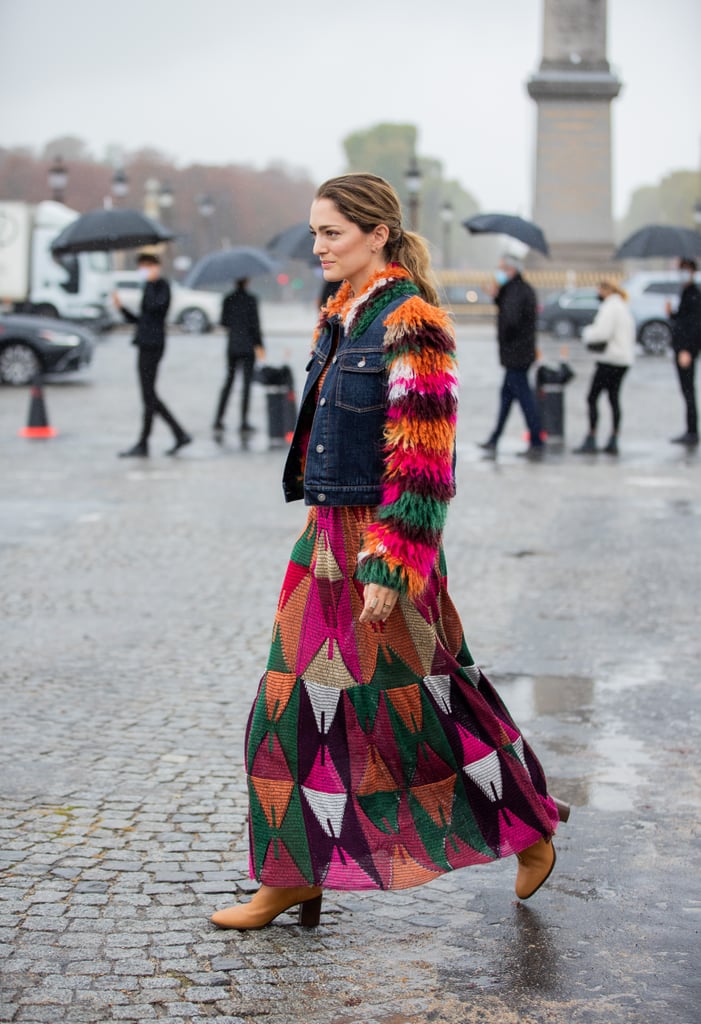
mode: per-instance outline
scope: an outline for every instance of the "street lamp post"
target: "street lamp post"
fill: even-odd
[[[446,269],[450,267],[452,262],[451,249],[451,237],[452,225],[454,217],[454,210],[450,201],[446,200],[441,207],[440,214],[443,230],[443,265]]]
[[[419,221],[419,196],[421,185],[422,175],[416,159],[416,155],[412,155],[411,162],[405,173],[405,183],[408,195],[409,205],[409,216],[410,230],[415,232],[418,231]]]
[[[127,175],[123,168],[117,168],[114,173],[112,178],[111,187],[112,196],[118,201],[125,198],[129,192],[129,183]]]
[[[48,185],[52,192],[52,197],[54,201],[64,203],[68,177],[68,171],[61,156],[57,155],[48,172]]]
[[[206,228],[207,244],[210,251],[215,249],[214,229],[213,218],[216,211],[216,207],[212,198],[207,194],[202,194],[196,200],[199,211],[205,222]]]
[[[694,209],[693,218],[696,230],[701,232],[701,199],[696,202]]]

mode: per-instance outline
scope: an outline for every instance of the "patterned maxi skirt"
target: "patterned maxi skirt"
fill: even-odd
[[[370,508],[314,508],[293,550],[279,600],[268,663],[249,718],[246,734],[251,876],[270,886],[316,885],[338,890],[399,889],[418,885],[450,870],[516,853],[554,832],[558,812],[547,794],[544,772],[493,687],[474,663],[463,636],[460,620],[447,592],[442,552],[421,601],[411,602],[403,594],[385,624],[359,624],[364,588],[354,577],[362,530],[372,517]]]

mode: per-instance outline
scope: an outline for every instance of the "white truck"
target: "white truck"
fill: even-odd
[[[51,252],[51,241],[69,224],[79,216],[77,212],[55,201],[44,201],[34,204],[21,201],[0,201],[0,306],[7,312],[29,313],[81,322],[100,330],[112,324],[110,297],[113,266],[111,253],[98,252],[83,253],[55,258]]]

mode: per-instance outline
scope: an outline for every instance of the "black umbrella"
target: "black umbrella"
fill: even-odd
[[[201,258],[191,269],[184,283],[187,287],[198,288],[210,285],[228,284],[236,280],[274,272],[278,269],[278,264],[264,250],[253,247],[239,246],[228,249],[213,252]]]
[[[310,231],[308,224],[303,222],[291,226],[273,237],[266,245],[266,249],[275,257],[282,259],[293,259],[302,260],[311,265],[318,265],[318,258],[313,255],[314,238]]]
[[[51,250],[56,255],[89,251],[105,251],[131,249],[160,243],[173,239],[174,235],[156,221],[137,210],[125,208],[96,209],[79,216],[58,235],[51,244]]]
[[[614,254],[614,259],[629,259],[655,257],[701,258],[701,234],[691,229],[680,226],[654,224],[645,226],[632,234],[624,241]]]
[[[518,216],[498,213],[481,214],[463,221],[463,226],[472,233],[503,234],[518,240],[548,256],[549,250],[543,231],[537,225]]]

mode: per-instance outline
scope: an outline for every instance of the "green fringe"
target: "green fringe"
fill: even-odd
[[[394,518],[409,525],[415,529],[424,531],[441,532],[444,528],[446,522],[448,508],[447,503],[430,496],[424,496],[409,492],[404,492],[397,501],[380,507],[377,512],[378,518],[383,519]]]
[[[357,567],[355,575],[357,579],[364,584],[374,583],[378,585],[387,587],[405,594],[408,588],[405,572],[399,567],[391,571],[383,560],[375,556],[370,556]]]
[[[399,297],[419,294],[419,290],[413,282],[408,280],[400,280],[385,289],[365,307],[350,331],[350,336],[354,338],[363,333],[371,323],[386,307],[390,302]]]

